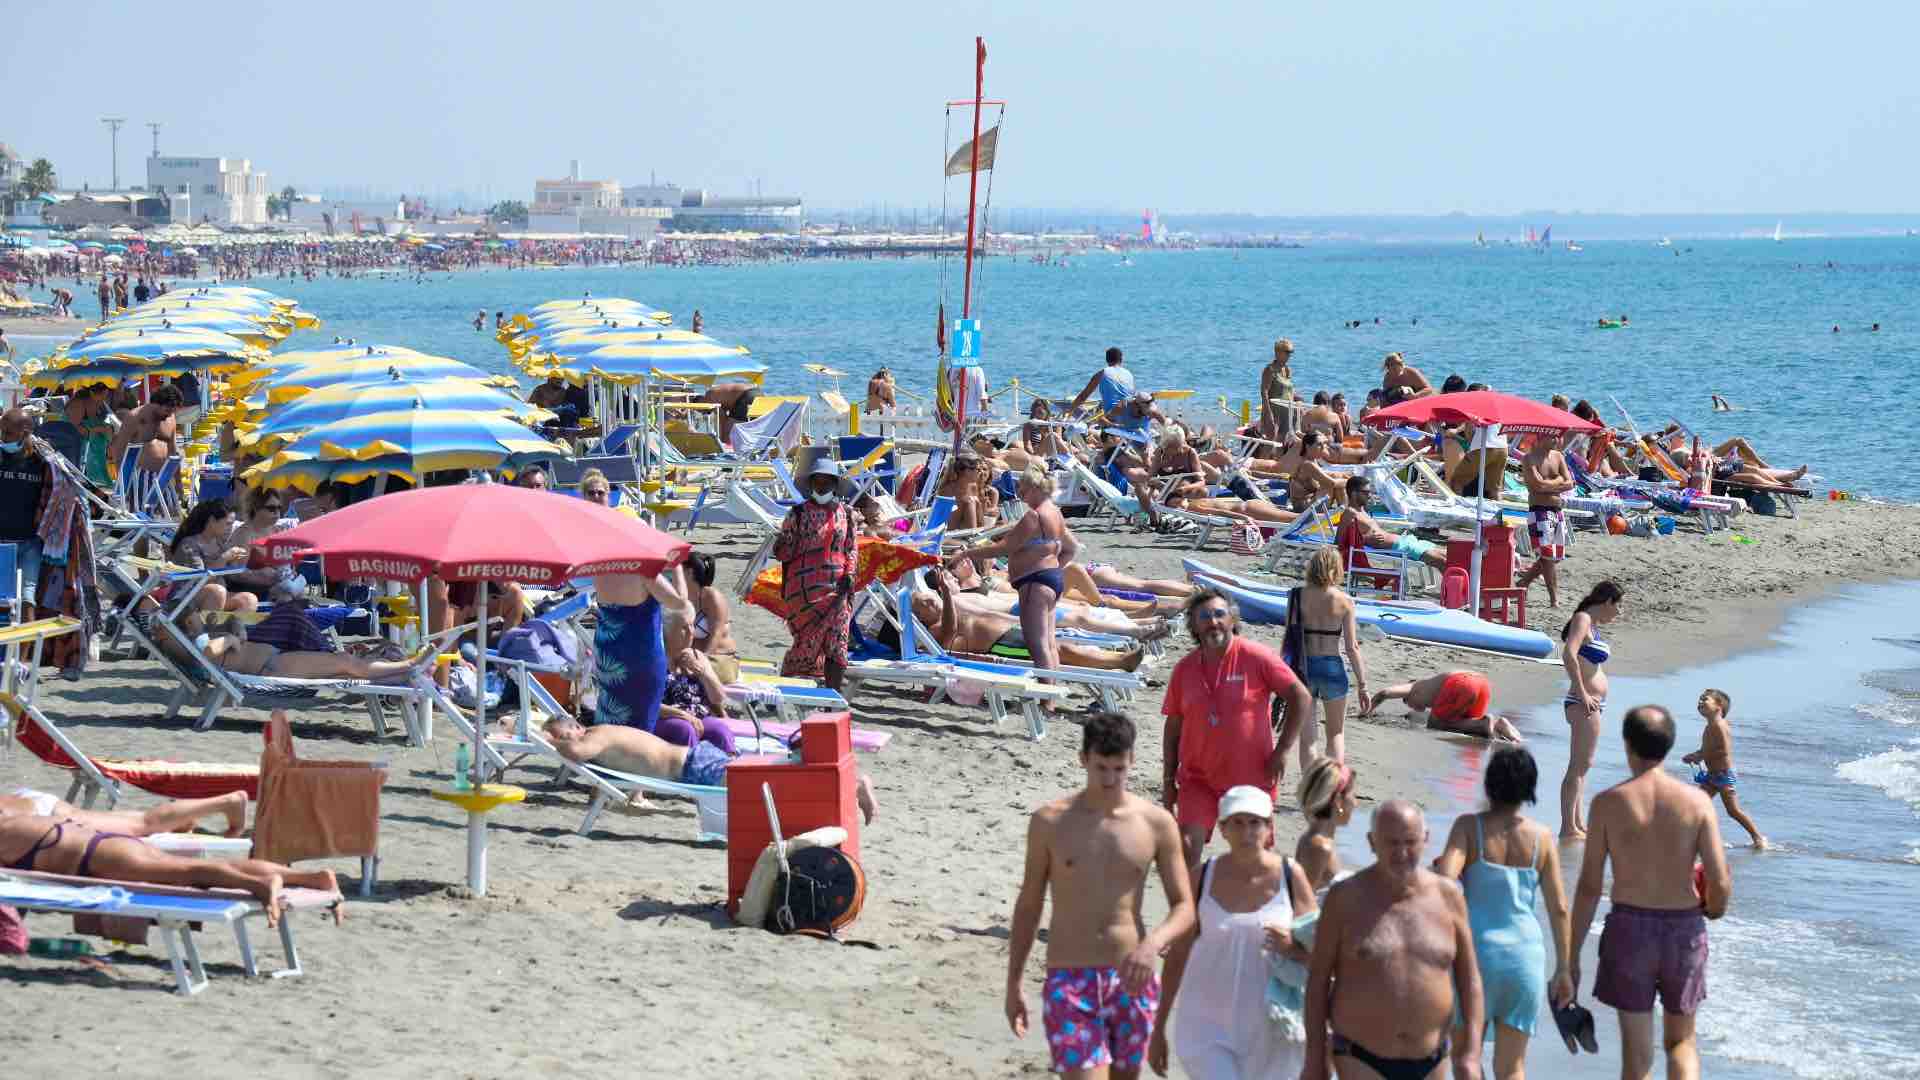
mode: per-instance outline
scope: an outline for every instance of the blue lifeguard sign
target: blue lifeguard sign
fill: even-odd
[[[977,362],[980,357],[980,319],[958,319],[953,321],[951,329],[949,358],[954,361],[968,363]]]

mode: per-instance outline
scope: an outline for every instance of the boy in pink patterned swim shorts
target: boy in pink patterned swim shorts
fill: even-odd
[[[1163,949],[1191,928],[1195,910],[1176,823],[1167,811],[1126,791],[1125,782],[1133,761],[1134,725],[1124,714],[1096,713],[1084,723],[1081,760],[1088,779],[1084,790],[1040,807],[1030,818],[1024,879],[1014,908],[1005,1007],[1014,1036],[1023,1038],[1030,1024],[1024,992],[1025,969],[1050,887],[1053,894],[1042,1011],[1053,1071],[1067,1077],[1132,1079],[1141,1075],[1159,996],[1156,962]],[[1170,904],[1167,919],[1144,937],[1137,904],[1149,866],[1156,865]]]

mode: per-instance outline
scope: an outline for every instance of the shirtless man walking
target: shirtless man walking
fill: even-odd
[[[1714,808],[1705,794],[1667,773],[1661,765],[1675,742],[1675,723],[1665,707],[1643,704],[1626,713],[1622,732],[1632,778],[1595,796],[1589,816],[1585,853],[1573,907],[1572,976],[1576,989],[1580,981],[1580,953],[1606,881],[1608,861],[1612,864],[1611,908],[1605,920],[1593,997],[1619,1012],[1623,1078],[1649,1078],[1653,1068],[1652,1010],[1657,992],[1663,1006],[1663,1033],[1668,1078],[1698,1078],[1700,1071],[1693,1016],[1706,995],[1708,944],[1706,920],[1721,918],[1729,903],[1732,883]],[[1704,897],[1695,891],[1695,864],[1702,868]]]
[[[1142,1072],[1159,1001],[1158,956],[1194,926],[1195,908],[1174,819],[1168,812],[1125,790],[1136,735],[1133,721],[1121,714],[1100,711],[1085,720],[1080,758],[1087,777],[1084,789],[1038,808],[1029,821],[1023,883],[1014,906],[1004,1010],[1016,1039],[1026,1034],[1030,1020],[1023,989],[1027,962],[1050,889],[1054,908],[1048,932],[1042,1015],[1054,1072],[1070,1078],[1133,1080]],[[1141,908],[1149,865],[1156,866],[1170,906],[1167,918],[1151,933],[1146,932]]]
[[[1326,1080],[1329,1053],[1342,1080],[1434,1080],[1445,1075],[1456,1000],[1460,1003],[1465,1039],[1451,1048],[1454,1078],[1479,1080],[1484,1002],[1464,896],[1455,884],[1421,865],[1428,832],[1421,809],[1408,801],[1392,800],[1375,810],[1368,838],[1377,862],[1332,888],[1321,910],[1306,997],[1307,1063],[1303,1080]]]
[[[1529,534],[1537,554],[1536,561],[1519,576],[1515,584],[1525,590],[1537,576],[1545,579],[1550,606],[1558,608],[1559,592],[1557,565],[1564,557],[1571,536],[1564,507],[1564,496],[1576,486],[1562,452],[1562,436],[1537,436],[1522,462],[1522,478],[1529,494]]]

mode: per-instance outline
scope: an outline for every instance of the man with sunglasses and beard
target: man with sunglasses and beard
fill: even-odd
[[[1196,590],[1185,603],[1185,624],[1199,646],[1175,665],[1168,681],[1164,705],[1163,802],[1179,823],[1185,859],[1190,873],[1196,872],[1218,816],[1219,799],[1230,788],[1245,784],[1275,795],[1303,719],[1312,705],[1311,695],[1275,650],[1240,636],[1238,614],[1227,595],[1211,587]],[[1277,734],[1270,718],[1276,697],[1285,709]]]

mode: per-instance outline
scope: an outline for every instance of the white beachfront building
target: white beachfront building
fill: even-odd
[[[173,221],[183,223],[209,222],[216,225],[263,225],[269,221],[267,202],[269,191],[267,173],[253,171],[249,159],[210,157],[154,156],[147,158],[147,190],[166,196],[171,204]]]

